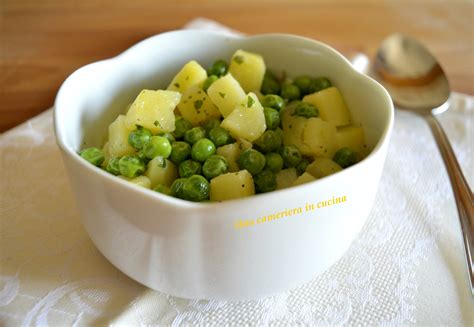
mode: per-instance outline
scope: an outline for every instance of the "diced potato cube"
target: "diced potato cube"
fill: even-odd
[[[277,189],[281,189],[291,187],[297,179],[298,178],[297,173],[295,168],[287,168],[289,169],[284,169],[279,171],[276,175],[277,185]]]
[[[235,142],[235,143],[225,145],[217,148],[217,154],[222,156],[227,160],[229,167],[229,172],[234,172],[239,171],[239,166],[237,162],[238,158],[240,154],[241,150],[239,146],[239,143]]]
[[[178,176],[178,170],[175,164],[167,159],[163,159],[162,157],[156,157],[150,161],[147,166],[147,169],[144,174],[146,176],[150,179],[151,183],[151,187],[155,187],[160,184],[164,185],[169,187]]]
[[[350,126],[341,127],[337,129],[336,135],[336,139],[337,149],[347,147],[356,152],[363,157],[367,154],[368,150],[367,146],[365,142],[364,131],[362,127],[350,125]]]
[[[283,145],[295,145],[304,155],[311,156],[312,152],[308,145],[304,143],[303,137],[305,128],[308,120],[307,118],[299,116],[292,116],[295,108],[294,106],[290,106],[283,110],[282,119],[283,141]]]
[[[228,173],[220,175],[214,178],[210,182],[210,201],[220,201],[241,198],[253,195],[255,194],[254,182],[251,174],[246,170],[240,170],[242,171]]]
[[[231,60],[229,67],[229,71],[235,78],[246,92],[256,91],[260,90],[264,75],[266,69],[263,57],[257,54],[241,50],[237,50],[234,54]]]
[[[149,178],[143,175],[137,177],[131,178],[129,178],[121,175],[117,177],[119,177],[128,181],[138,186],[150,189],[151,187],[151,182]]]
[[[341,126],[350,124],[351,120],[350,114],[347,108],[343,98],[339,90],[335,87],[330,87],[304,97],[303,100],[305,102],[311,103],[319,109],[320,117],[325,121],[330,122],[337,126]]]
[[[129,155],[135,153],[135,149],[129,144],[128,139],[129,133],[137,127],[129,124],[126,117],[123,115],[119,115],[114,122],[109,125],[108,130],[109,130],[108,151],[110,156],[120,156]]]
[[[332,123],[324,121],[320,118],[310,118],[307,122],[306,126],[304,130],[304,141],[308,146],[314,156],[323,157],[328,157],[332,158],[336,150],[336,144],[335,140],[336,134],[336,127]]]
[[[341,168],[337,163],[332,160],[328,158],[316,158],[312,163],[307,166],[306,171],[306,172],[310,174],[314,177],[317,178],[321,178],[332,174],[342,170],[342,166]]]
[[[172,132],[175,128],[175,119],[174,110],[181,98],[181,94],[177,92],[161,90],[156,91],[144,89],[140,93],[134,101],[127,114],[127,119],[130,124],[142,126],[151,130],[155,134],[162,132]]]
[[[255,94],[249,93],[243,102],[236,107],[229,116],[222,121],[221,126],[229,131],[232,136],[236,139],[240,137],[252,142],[254,141],[263,134],[266,128],[266,124],[262,106]]]
[[[178,105],[178,108],[182,116],[196,126],[204,123],[212,118],[219,118],[221,114],[217,107],[214,105],[206,93],[201,87],[197,86],[191,86],[183,95],[181,101]]]
[[[219,110],[224,117],[226,117],[246,98],[246,94],[242,88],[239,83],[230,73],[225,76],[220,78],[216,81],[208,88],[207,93],[212,101],[219,109]]]
[[[186,92],[190,87],[195,86],[202,86],[202,83],[206,80],[207,76],[207,72],[200,64],[193,60],[185,64],[179,72],[175,76],[172,81],[167,88],[167,90],[180,92],[182,94]]]
[[[312,175],[306,172],[299,176],[293,184],[294,186],[303,184],[316,180]]]

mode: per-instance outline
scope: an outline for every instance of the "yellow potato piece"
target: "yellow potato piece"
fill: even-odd
[[[145,176],[144,175],[133,178],[129,178],[121,175],[117,177],[119,177],[128,181],[138,186],[143,187],[149,189],[151,188],[151,182],[149,178]]]
[[[277,189],[282,189],[287,188],[293,186],[294,182],[298,179],[297,173],[295,168],[289,168],[287,169],[283,169],[279,171],[276,175],[277,187]]]
[[[307,183],[316,180],[312,175],[306,172],[305,172],[294,181],[293,185],[295,186]]]
[[[250,196],[255,194],[254,182],[251,174],[246,170],[240,170],[242,171],[228,173],[220,175],[214,178],[210,182],[210,201],[221,201],[240,198]]]
[[[219,118],[221,114],[217,107],[214,105],[206,93],[201,87],[197,86],[193,86],[186,91],[183,95],[181,101],[178,105],[178,108],[183,118],[189,121],[195,126],[200,125],[204,123],[213,118]]]
[[[161,184],[169,187],[178,176],[178,170],[175,164],[167,159],[163,159],[162,157],[156,157],[150,161],[147,166],[147,170],[145,171],[144,175],[148,177],[151,182],[151,187],[153,188]]]
[[[133,154],[137,151],[129,144],[128,139],[129,133],[137,127],[129,124],[126,117],[123,115],[119,115],[114,122],[110,124],[108,129],[109,133],[108,146],[108,153],[110,157],[116,157]]]
[[[195,86],[201,86],[207,77],[207,73],[205,69],[194,60],[185,64],[179,72],[175,76],[167,88],[167,90],[179,92],[182,94],[186,92],[190,87]]]
[[[320,117],[325,121],[333,123],[336,126],[341,126],[350,124],[351,118],[349,111],[339,90],[335,87],[330,87],[304,97],[302,102],[307,102],[312,104],[319,109]]]
[[[332,158],[337,148],[335,141],[336,133],[336,127],[332,123],[324,121],[320,118],[310,118],[308,120],[303,133],[304,143],[307,144],[311,152],[314,156],[323,157],[327,157]]]
[[[224,119],[221,124],[221,127],[227,129],[234,138],[242,138],[250,142],[254,141],[263,134],[266,128],[266,124],[262,106],[255,94],[249,93],[243,102],[236,107],[229,116]]]
[[[308,145],[304,143],[303,137],[305,128],[308,120],[307,118],[299,116],[293,116],[295,106],[289,106],[284,109],[282,116],[283,143],[285,145],[295,145],[304,155],[311,156],[312,152]]]
[[[216,81],[208,88],[207,93],[214,104],[216,105],[223,116],[226,117],[246,98],[246,94],[242,88],[237,80],[229,73],[225,76],[220,78]]]
[[[237,50],[234,54],[231,60],[229,67],[229,71],[235,78],[243,88],[245,92],[259,91],[263,80],[266,68],[263,57],[257,54],[241,50]]]
[[[362,127],[350,125],[349,126],[341,127],[337,129],[336,136],[336,143],[338,149],[345,147],[347,147],[356,152],[361,156],[365,156],[368,152],[368,148],[365,141],[364,131]]]
[[[240,154],[241,150],[239,146],[239,143],[236,142],[234,143],[222,146],[218,148],[217,149],[217,154],[222,156],[227,160],[229,167],[229,172],[234,172],[239,171],[239,167],[237,161]]]
[[[180,101],[181,97],[180,93],[172,91],[159,90],[157,91],[144,89],[140,93],[134,101],[127,113],[127,119],[130,125],[139,125],[149,129],[155,134],[162,132],[172,132],[175,128],[175,119],[174,110]]]
[[[342,170],[342,166],[341,168],[337,163],[332,160],[328,158],[316,158],[312,163],[307,166],[306,171],[306,172],[310,174],[314,177],[316,178],[320,178],[331,175],[332,174]]]

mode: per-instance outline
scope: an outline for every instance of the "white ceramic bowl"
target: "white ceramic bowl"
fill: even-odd
[[[156,290],[180,297],[233,300],[255,298],[294,288],[312,279],[335,263],[347,249],[362,227],[372,207],[385,158],[393,121],[393,106],[388,93],[375,81],[355,71],[344,57],[328,46],[310,39],[295,36],[274,34],[243,37],[200,31],[176,31],[155,36],[141,42],[117,57],[85,66],[74,73],[64,82],[57,96],[54,115],[57,139],[85,227],[96,246],[113,265],[132,278]],[[373,149],[370,155],[359,163],[334,175],[301,186],[221,203],[192,203],[134,186],[89,164],[77,155],[77,151],[86,146],[102,146],[107,133],[107,126],[143,88],[164,88],[184,63],[193,59],[208,67],[216,58],[229,58],[239,48],[262,54],[269,69],[284,70],[291,76],[303,74],[328,76],[341,91],[355,120],[363,124],[368,142]],[[347,201],[306,212],[306,205],[345,196]],[[237,229],[234,225],[240,220],[253,220],[255,225]],[[261,217],[269,215],[286,216],[263,223]]]

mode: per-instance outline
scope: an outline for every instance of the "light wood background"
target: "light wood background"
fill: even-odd
[[[115,56],[135,43],[149,36],[165,31],[177,29],[193,18],[202,17],[213,19],[248,34],[271,32],[283,32],[297,34],[320,40],[344,52],[359,50],[372,55],[380,41],[390,33],[401,32],[421,39],[439,59],[447,74],[454,90],[474,95],[474,2],[465,0],[434,1],[334,0],[229,0],[168,1],[150,0],[143,1],[121,0],[0,0],[0,132],[10,128],[52,106],[57,90],[64,79],[73,71],[83,65],[97,60]]]

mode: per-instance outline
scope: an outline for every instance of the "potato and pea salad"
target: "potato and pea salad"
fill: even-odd
[[[164,194],[191,201],[223,201],[268,192],[309,182],[337,172],[356,163],[367,153],[363,129],[352,122],[350,113],[341,94],[328,78],[320,76],[299,76],[293,79],[273,74],[266,68],[264,60],[259,54],[238,50],[232,57],[229,64],[223,60],[217,60],[207,71],[196,61],[187,62],[173,79],[166,90],[142,90],[124,114],[120,115],[109,125],[107,141],[102,149],[94,147],[84,149],[79,153],[82,158],[112,174],[136,184]]]

